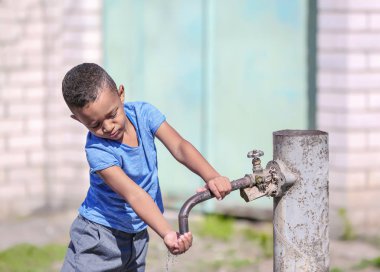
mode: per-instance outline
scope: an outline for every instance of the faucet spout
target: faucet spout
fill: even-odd
[[[180,210],[178,218],[179,222],[179,231],[181,235],[189,231],[188,219],[190,211],[194,206],[211,198],[216,197],[208,190],[196,194],[191,197],[185,202]],[[255,184],[254,178],[250,175],[246,175],[245,177],[232,181],[231,184],[232,188],[231,191],[251,187]]]

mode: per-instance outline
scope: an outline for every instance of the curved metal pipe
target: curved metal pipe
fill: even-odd
[[[189,213],[192,208],[197,204],[212,198],[215,197],[211,192],[212,191],[206,190],[208,191],[201,192],[196,194],[188,199],[184,204],[180,210],[178,218],[179,224],[179,230],[180,234],[183,234],[189,231],[188,222]],[[235,180],[231,182],[232,189],[230,190],[232,191],[249,187],[251,187],[254,185],[254,181],[251,177],[251,175],[246,175],[246,176],[240,179]]]

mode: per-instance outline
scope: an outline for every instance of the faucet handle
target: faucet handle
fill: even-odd
[[[264,152],[260,150],[253,150],[249,152],[248,152],[247,156],[248,158],[252,158],[252,169],[253,173],[258,172],[262,172],[263,169],[261,165],[261,161],[259,157],[260,157],[264,155]]]
[[[247,155],[247,159],[248,158],[256,159],[264,155],[264,152],[260,150],[251,150],[253,151],[249,151]]]

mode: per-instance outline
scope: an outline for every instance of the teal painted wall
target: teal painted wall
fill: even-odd
[[[105,49],[104,53],[105,67],[118,84],[126,85],[126,100],[145,100],[157,106],[167,117],[167,121],[200,150],[222,175],[235,179],[251,172],[251,163],[245,156],[250,149],[262,149],[266,154],[263,159],[264,165],[272,156],[272,132],[281,129],[306,129],[309,125],[308,108],[309,98],[307,76],[307,22],[308,2],[303,0],[265,0],[171,1],[113,0],[104,2],[104,35]],[[200,179],[175,161],[159,142],[159,169],[161,185],[167,205],[178,207],[190,196],[201,183]],[[257,207],[272,208],[272,202],[268,197],[247,205],[235,192],[222,202],[210,201],[204,206],[208,209],[218,209],[229,210],[236,207],[253,209]]]

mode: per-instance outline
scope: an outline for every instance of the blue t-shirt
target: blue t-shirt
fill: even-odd
[[[158,175],[156,147],[154,141],[156,131],[165,120],[165,116],[153,106],[147,103],[141,102],[129,102],[124,104],[124,109],[127,117],[135,127],[139,143],[137,147],[132,147],[116,141],[100,138],[89,132],[87,138],[85,150],[90,169],[90,187],[84,201],[79,209],[79,213],[84,217],[94,222],[119,230],[130,233],[136,233],[148,227],[124,199],[109,187],[96,172],[114,166],[119,166],[126,174],[130,178],[150,195],[163,213],[163,206],[161,193],[159,185]]]

